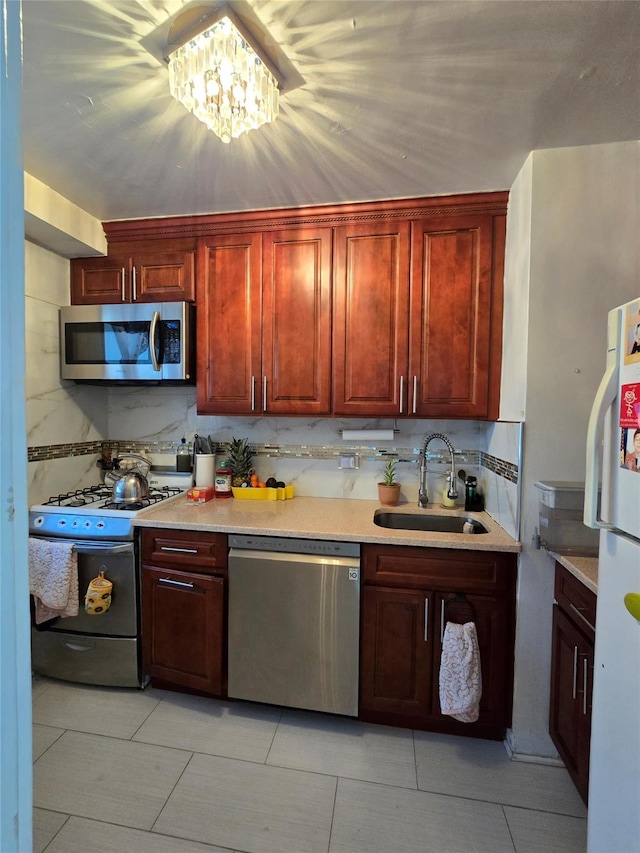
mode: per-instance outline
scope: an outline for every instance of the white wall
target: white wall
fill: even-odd
[[[513,188],[511,203],[519,211],[529,196],[531,200],[530,235],[526,215],[519,216],[523,245],[530,241],[524,448],[522,479],[522,552],[519,569],[515,699],[511,744],[515,752],[554,756],[555,750],[548,736],[548,711],[554,562],[547,552],[534,550],[531,543],[538,521],[538,492],[534,485],[537,480],[584,481],[586,430],[591,404],[604,368],[607,310],[640,295],[640,142],[534,151]],[[528,267],[522,258],[507,265],[511,274],[523,275],[525,282],[508,279],[506,291],[524,294]],[[520,342],[512,337],[503,357],[508,365],[513,347],[516,359],[521,357]],[[511,231],[508,252],[519,251],[518,235]],[[521,394],[506,394],[505,406]],[[524,304],[519,316],[525,318]]]
[[[69,304],[69,260],[25,240],[25,295],[26,403],[27,443],[31,447],[92,441],[107,436],[107,392],[103,389],[79,386],[60,379],[58,316],[59,306]],[[95,457],[79,456],[28,462],[29,503],[33,504],[56,494],[96,482]]]

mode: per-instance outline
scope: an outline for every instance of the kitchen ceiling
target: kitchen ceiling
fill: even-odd
[[[169,95],[167,70],[160,57],[173,17],[186,7],[204,5],[171,0],[24,0],[23,144],[25,170],[100,220],[217,212],[509,189],[530,150],[640,139],[640,2],[535,1],[472,2],[408,0],[259,0],[231,3],[233,9],[265,27],[290,66],[278,120],[225,145]]]

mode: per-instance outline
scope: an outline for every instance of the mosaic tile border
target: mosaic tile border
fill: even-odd
[[[396,458],[401,462],[418,464],[422,448],[411,448],[393,447],[380,449],[373,445],[352,444],[328,445],[289,445],[255,444],[254,455],[270,458],[311,459],[334,459],[347,455],[357,455],[363,459],[373,460],[387,457]],[[460,450],[455,452],[456,466],[484,467],[514,484],[518,482],[518,466],[479,450]],[[93,441],[28,447],[28,461],[33,462],[87,455],[99,455],[102,441]],[[155,442],[118,439],[119,453],[128,452],[140,453],[146,450],[152,453],[175,453],[179,441],[167,441]],[[428,460],[440,464],[447,464],[451,459],[446,451],[429,451]],[[223,452],[226,444],[218,444],[215,452]]]

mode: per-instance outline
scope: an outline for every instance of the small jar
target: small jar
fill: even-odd
[[[192,468],[192,462],[190,450],[185,437],[183,437],[180,444],[177,449],[176,456],[176,471],[181,472],[189,472]]]
[[[232,481],[232,471],[223,463],[220,467],[216,469],[214,481],[214,494],[215,498],[228,498],[233,497],[232,489],[231,485]]]

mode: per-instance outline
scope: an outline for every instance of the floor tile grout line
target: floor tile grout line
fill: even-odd
[[[66,813],[58,812],[53,812],[56,814],[65,814],[66,818],[58,829],[47,843],[42,853],[46,853],[47,850],[55,839],[60,833],[64,827],[68,823],[72,816]],[[46,811],[52,811],[51,809]]]
[[[513,848],[514,853],[518,853],[514,837],[511,828],[510,824],[505,811],[505,806],[503,805],[501,809],[504,821],[506,825],[511,841]]]
[[[337,801],[338,791],[340,781],[340,777],[336,777],[334,792],[333,804],[331,814],[331,819],[329,829],[328,839],[327,846],[327,853],[331,850],[331,844],[333,833],[333,828],[334,824]]]
[[[133,741],[133,740],[140,730],[145,724],[149,719],[150,716],[158,709],[162,702],[165,697],[160,697],[154,706],[149,712],[144,719],[137,728],[130,736],[129,740]]]
[[[176,780],[164,802],[157,814],[150,827],[149,832],[153,832],[154,828],[167,805],[169,800],[173,794],[193,760],[196,753],[192,752],[188,761]]]
[[[273,747],[274,742],[279,728],[282,722],[283,714],[283,710],[281,709],[278,716],[278,719],[275,725],[274,730],[263,764],[266,766],[268,765],[269,756]]]

